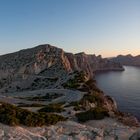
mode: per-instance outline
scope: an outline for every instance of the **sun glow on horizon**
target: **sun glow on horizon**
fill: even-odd
[[[81,0],[72,0],[68,1],[64,0],[45,0],[41,1],[35,0],[25,0],[23,1],[15,0],[0,1],[0,13],[1,17],[0,28],[0,46],[1,54],[11,53],[23,49],[30,48],[43,43],[48,44],[54,45],[58,47],[62,48],[66,51],[76,53],[80,52],[84,52],[92,54],[101,55],[104,57],[110,57],[115,56],[120,54],[125,55],[125,54],[140,55],[140,9],[140,0],[129,0],[125,1],[121,0],[114,1],[110,0],[105,1],[103,0],[87,0],[89,1]]]

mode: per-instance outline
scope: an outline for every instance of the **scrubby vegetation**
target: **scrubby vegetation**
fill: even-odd
[[[50,77],[46,78],[41,78],[43,77],[39,78],[39,77],[35,79],[34,80],[30,88],[30,89],[34,90],[40,88],[45,88],[49,86],[50,85],[54,85],[52,84],[57,83],[55,82],[59,79],[56,77],[54,77],[50,78],[52,77],[48,78]]]
[[[67,107],[74,106],[74,110],[76,111],[81,110],[85,110],[86,108],[86,103],[93,103],[97,106],[102,107],[104,103],[104,98],[102,94],[97,92],[92,91],[94,92],[86,94],[85,94],[81,100],[79,101],[69,103],[67,106],[64,107]]]
[[[97,86],[96,84],[96,80],[92,79],[90,79],[84,83],[80,89],[81,91],[92,92],[90,91],[94,92],[92,91],[96,92],[103,93]]]
[[[78,101],[74,101],[72,102],[71,102],[67,105],[64,107],[68,107],[75,106],[79,105],[79,102]]]
[[[81,86],[77,88],[79,89],[78,90],[84,91],[89,93],[87,94],[85,94],[81,100],[76,102],[73,102],[68,105],[67,106],[67,107],[72,106],[74,106],[75,111],[76,110],[80,110],[82,106],[83,109],[85,104],[88,100],[89,103],[94,103],[98,106],[102,106],[102,105],[104,102],[104,97],[103,93],[96,85],[96,81],[93,79],[87,80],[86,82],[85,75],[85,74],[81,72],[80,74],[79,72],[76,76],[76,78],[73,79],[68,81],[66,84],[66,87],[75,87],[72,85],[77,85],[77,83],[80,84],[78,83],[83,82]],[[79,77],[79,73],[80,75],[80,78],[77,77],[78,75]]]
[[[25,99],[31,101],[51,101],[52,100],[60,97],[64,95],[63,94],[53,93],[46,93],[46,95],[42,96],[41,95],[30,97],[20,97],[21,99]]]
[[[69,107],[73,106],[75,108],[72,108],[76,111],[80,110],[84,110],[84,108],[80,101],[75,101],[73,102],[72,102],[65,106],[65,107]]]
[[[38,111],[41,112],[55,112],[59,113],[63,111],[65,111],[62,105],[64,104],[62,103],[59,103],[55,104],[51,104],[47,105]]]
[[[102,94],[97,92],[93,92],[95,91],[92,92],[88,94],[85,94],[81,100],[80,103],[83,104],[87,101],[90,103],[94,103],[98,106],[102,106],[102,105],[104,102],[104,98]]]
[[[35,103],[31,104],[19,103],[18,107],[44,107],[46,105]]]
[[[32,81],[31,85],[27,85],[29,86],[24,88],[19,86],[14,87],[16,88],[16,91],[21,92],[19,91],[24,91],[33,90],[42,89],[50,87],[50,85],[54,85],[57,81],[59,78],[57,77],[45,77],[41,76],[43,77],[37,77]],[[9,89],[11,89],[11,86],[9,86]],[[0,83],[1,85],[1,81]]]
[[[83,84],[86,80],[86,74],[85,73],[81,71],[81,72],[76,71],[75,73],[74,71],[74,77],[70,79],[65,83],[63,85],[64,88],[76,89],[80,87],[82,82]]]
[[[68,107],[73,106],[75,111],[80,111],[80,113],[77,113],[76,116],[79,122],[84,122],[90,120],[95,120],[102,119],[107,116],[109,116],[108,109],[108,107],[107,109],[105,105],[106,99],[106,97],[105,97],[103,92],[96,86],[96,81],[92,79],[89,80],[84,82],[83,82],[82,86],[77,90],[79,90],[87,92],[87,94],[85,94],[81,100],[74,102],[69,103],[66,107]],[[113,101],[112,102],[113,104]]]
[[[105,109],[101,107],[96,107],[93,109],[89,110],[85,112],[77,113],[76,116],[77,117],[79,122],[84,122],[90,120],[94,120],[92,119],[98,120],[102,119],[107,116],[109,116],[108,113],[109,112]]]
[[[5,103],[1,103],[0,106],[0,122],[8,125],[19,125],[34,126],[38,126],[54,124],[58,122],[58,121],[62,121],[67,120],[64,117],[59,115],[55,114],[39,113],[41,112],[36,113],[28,111],[29,110],[22,109],[13,105]]]

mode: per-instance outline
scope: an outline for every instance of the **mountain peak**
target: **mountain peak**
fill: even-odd
[[[37,46],[33,48],[25,49],[14,53],[1,56],[0,57],[0,71],[1,73],[0,78],[6,78],[6,79],[10,77],[11,81],[8,83],[12,82],[13,79],[17,79],[17,75],[21,75],[21,77],[28,78],[28,77],[36,75],[50,77],[56,77],[61,78],[70,73],[76,71],[84,71],[88,76],[90,78],[94,76],[94,72],[98,70],[114,70],[112,69],[118,70],[122,70],[122,67],[113,63],[109,63],[109,61],[105,59],[102,59],[101,56],[89,55],[88,55],[83,52],[77,54],[67,53],[60,48],[58,48],[49,44],[43,44]]]

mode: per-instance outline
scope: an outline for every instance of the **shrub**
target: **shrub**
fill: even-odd
[[[80,84],[75,82],[74,80],[69,80],[68,82],[63,84],[63,87],[66,88],[76,89],[77,88],[81,85]]]
[[[64,109],[62,106],[62,104],[58,104],[60,103],[56,104],[51,104],[47,105],[38,111],[41,112],[55,112],[59,113],[65,110]]]
[[[37,95],[39,96],[29,97],[24,98],[31,101],[43,101],[55,99],[60,97],[64,95],[63,94],[51,93],[53,94],[49,93],[45,93],[47,94],[43,96]]]
[[[24,125],[31,126],[41,126],[45,124],[45,118],[42,117],[38,114],[29,114],[31,115],[27,115],[24,121]]]
[[[76,116],[77,117],[79,122],[84,122],[90,120],[98,120],[102,119],[107,116],[108,116],[108,112],[103,108],[99,107],[96,107],[96,108],[89,110],[85,112],[77,113]]]
[[[67,105],[65,107],[78,106],[79,104],[79,102],[78,101],[75,101],[71,102]]]
[[[12,115],[8,114],[1,114],[0,117],[0,122],[1,122],[8,125],[14,126],[19,124],[19,119],[18,119]]]
[[[84,104],[85,101],[87,101],[91,103],[95,103],[99,106],[103,106],[101,105],[105,102],[104,101],[102,94],[97,92],[91,92],[93,93],[86,94],[84,95],[80,102],[82,104]]]
[[[82,109],[82,108],[79,104],[77,107],[76,105],[73,109],[76,111],[78,111]]]
[[[89,103],[93,103],[97,106],[98,106],[102,107],[104,104],[104,97],[102,93],[100,93],[93,91],[95,92],[89,93],[84,95],[82,99],[79,101],[72,102],[65,106],[66,107],[74,106],[74,110],[76,111],[81,110],[85,110],[86,109],[87,101]]]
[[[85,82],[80,90],[83,91],[92,92],[93,91],[101,93],[103,92],[98,88],[96,84],[96,80],[92,79],[89,79],[89,80]]]
[[[76,101],[72,102],[65,106],[65,107],[69,107],[74,106],[74,108],[72,108],[76,111],[83,109],[83,108],[79,101]]]
[[[62,85],[64,88],[76,89],[80,87],[81,83],[84,83],[86,80],[86,74],[85,73],[81,71],[81,72],[76,71],[75,73],[74,71],[74,77],[73,78],[68,80],[67,82]]]
[[[21,103],[17,106],[20,107],[42,107],[46,105],[35,103],[31,104],[27,104]]]
[[[56,114],[46,114],[45,117],[45,122],[48,124],[53,124],[51,125],[55,124],[60,121],[66,121],[66,117],[65,119],[63,116]]]
[[[1,103],[0,108],[0,122],[8,125],[19,125],[23,124],[21,125],[32,126],[38,126],[54,124],[58,122],[58,121],[62,121],[67,120],[62,116],[54,114],[40,113],[36,113],[29,111],[25,109],[22,109],[13,105],[5,103]]]

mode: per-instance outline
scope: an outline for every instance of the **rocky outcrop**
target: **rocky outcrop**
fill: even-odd
[[[64,51],[61,49],[54,47],[50,45],[41,45],[31,49],[22,50],[18,52],[1,56],[0,57],[0,68],[1,72],[5,71],[10,74],[13,73],[14,75],[19,74],[23,74],[27,75],[34,74],[38,74],[44,70],[49,68],[55,65],[57,73],[58,71],[58,66],[65,69],[66,71],[70,72],[71,70],[68,59],[67,58],[64,54]],[[4,72],[5,74],[6,77],[6,73]]]
[[[55,66],[57,72],[59,71],[58,67],[65,70],[65,71],[69,72],[77,70],[82,70],[92,75],[93,72],[97,70],[108,69],[108,70],[118,68],[122,68],[121,65],[117,64],[118,63],[113,63],[106,59],[102,59],[102,56],[88,55],[84,53],[73,54],[69,53],[65,53],[62,49],[49,45],[41,45],[36,47],[35,48],[23,50],[14,53],[1,56],[0,57],[0,66],[1,74],[4,70],[4,74],[7,75],[9,75],[5,73],[13,73],[34,74],[38,74],[43,71],[46,70],[47,70]]]
[[[124,140],[128,140],[131,135],[133,135],[133,136],[129,139],[132,140],[138,140],[139,138],[139,134],[134,132],[136,132],[137,131],[133,128],[131,128],[124,126],[125,125],[119,123],[114,120],[110,119],[106,119],[102,121],[97,121],[96,123],[91,121],[86,124],[81,124],[71,121],[61,122],[55,125],[54,125],[47,127],[48,126],[40,127],[25,127],[21,126],[15,127],[10,127],[6,125],[0,124],[0,139],[3,140],[7,140],[11,139],[16,140],[117,140],[115,139]],[[134,133],[135,133],[134,136],[133,134]]]
[[[12,83],[16,81],[20,81],[20,83],[24,80],[28,79],[29,83],[32,83],[36,76],[40,76],[39,78],[43,77],[48,78],[58,78],[59,81],[62,78],[66,79],[67,75],[75,71],[83,71],[87,73],[89,78],[94,76],[95,71],[104,70],[123,70],[123,68],[120,64],[112,62],[107,59],[103,59],[101,56],[89,55],[82,53],[75,54],[69,53],[64,52],[62,49],[47,44],[43,45],[40,45],[34,48],[22,50],[18,52],[13,53],[0,56],[0,86],[1,88],[7,86]]]
[[[110,59],[112,62],[119,63],[123,65],[134,66],[140,66],[140,55],[136,56],[132,56],[131,54],[127,55],[123,56],[125,55],[119,55],[116,57]]]
[[[66,55],[70,63],[72,69],[81,70],[85,71],[88,75],[92,77],[96,71],[112,70],[124,70],[122,66],[118,63],[112,62],[111,61],[107,59],[103,59],[99,54],[99,56],[93,55],[88,55],[83,52],[81,53],[75,54],[75,55],[68,53],[66,53]]]

